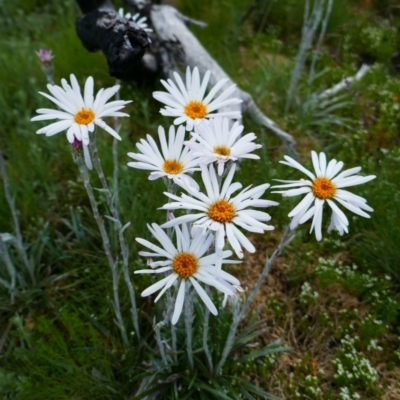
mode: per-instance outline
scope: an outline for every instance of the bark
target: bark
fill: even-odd
[[[80,6],[84,10],[90,10],[76,21],[76,29],[78,36],[85,48],[89,51],[93,51],[102,50],[107,60],[110,75],[119,79],[129,80],[133,79],[142,72],[152,73],[151,69],[145,68],[142,59],[149,44],[148,37],[145,31],[141,29],[134,23],[125,19],[119,15],[105,3],[100,9],[91,10],[95,2],[91,2],[90,7],[87,3],[84,7]]]

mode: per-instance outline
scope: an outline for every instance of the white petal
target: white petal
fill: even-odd
[[[91,76],[87,78],[84,89],[84,97],[85,105],[87,108],[91,108],[92,107],[94,98],[93,97],[93,90],[94,82],[92,77]]]
[[[314,151],[311,152],[312,157],[312,161],[316,176],[318,177],[323,176],[323,175],[320,168],[319,162],[319,158],[316,152]]]
[[[332,200],[328,199],[327,200],[327,201],[333,212],[334,213],[336,214],[338,218],[342,223],[343,225],[348,226],[349,224],[349,222],[346,216]]]
[[[184,302],[185,296],[185,279],[182,279],[178,292],[178,294],[175,303],[174,312],[171,321],[172,325],[175,325],[179,318],[181,314]]]
[[[326,156],[324,152],[321,152],[319,155],[319,165],[321,173],[324,177],[326,174],[326,167],[327,165]]]
[[[218,312],[215,306],[205,291],[201,286],[194,278],[191,277],[189,278],[196,291],[199,295],[207,307],[213,315],[218,315]]]
[[[370,218],[370,215],[369,215],[363,211],[358,207],[350,203],[339,198],[336,198],[337,201],[345,207],[354,213],[358,215],[362,216],[366,218]]]
[[[302,224],[309,220],[314,214],[315,210],[315,206],[313,206],[300,218],[299,223],[300,224]]]
[[[280,161],[280,163],[290,166],[299,170],[304,173],[311,178],[312,181],[316,178],[314,174],[309,171],[305,168],[299,163],[290,157],[288,156],[284,156],[284,157],[286,161]]]
[[[154,300],[154,303],[156,303],[161,297],[165,292],[167,290],[171,287],[178,278],[178,275],[174,273],[169,276],[170,278],[165,285],[163,289],[162,289]]]
[[[142,292],[141,295],[142,297],[146,297],[154,293],[160,289],[167,283],[170,278],[170,276],[167,276],[149,287]]]
[[[304,210],[305,213],[306,211],[310,205],[311,205],[315,198],[312,192],[311,192],[307,194],[300,202],[288,215],[289,217],[293,217],[300,212]]]
[[[232,224],[232,228],[236,237],[244,248],[248,251],[252,253],[254,253],[256,250],[254,246],[240,230],[233,225]]]
[[[83,150],[85,163],[88,169],[91,170],[92,170],[92,163],[90,154],[88,149],[88,145],[84,143],[82,143]]]
[[[323,207],[324,201],[320,199],[316,199],[315,202],[315,209],[314,216],[311,227],[310,232],[315,228],[315,233],[317,241],[321,241],[322,239],[322,225]]]

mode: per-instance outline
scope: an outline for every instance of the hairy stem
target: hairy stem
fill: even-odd
[[[16,275],[16,270],[9,255],[9,253],[6,245],[0,233],[0,253],[3,260],[10,275],[11,281],[11,282],[8,288],[10,293],[11,304],[14,304],[15,295]],[[6,283],[3,284],[6,285]]]
[[[170,323],[171,340],[173,357],[175,362],[177,362],[177,352],[176,331],[176,326]],[[177,185],[171,180],[165,177],[164,182],[166,186],[169,193],[175,194],[177,189]],[[171,294],[171,288],[169,288],[166,293],[167,297],[167,308],[173,307],[174,303],[174,299]],[[167,229],[167,235],[172,242],[173,235],[173,227]],[[166,220],[168,223],[170,215],[173,215],[171,211],[167,210],[166,215]],[[168,204],[173,200],[168,197]]]
[[[193,354],[193,350],[192,337],[193,331],[192,327],[193,321],[193,303],[189,287],[186,288],[185,309],[185,318],[186,340],[186,347],[190,368],[193,369],[194,367]]]
[[[159,324],[156,324],[156,320],[154,319],[153,327],[154,331],[156,334],[156,340],[158,348],[160,351],[161,358],[165,366],[169,365],[168,364],[168,361],[167,356],[165,353],[164,345],[163,345],[161,337],[161,326],[160,328]]]
[[[213,370],[213,363],[211,353],[208,344],[208,340],[209,320],[210,312],[207,306],[205,308],[204,322],[203,325],[203,347],[207,360],[210,373],[212,374]],[[210,292],[209,286],[206,286],[206,292],[209,296]]]
[[[113,287],[114,305],[118,327],[119,327],[124,344],[127,348],[129,346],[129,342],[127,336],[125,327],[123,323],[120,307],[118,284],[119,278],[117,265],[113,257],[111,250],[110,241],[102,218],[100,214],[91,184],[87,168],[81,156],[77,155],[73,152],[74,159],[77,164],[87,193],[90,201],[94,217],[97,223],[102,239],[104,248],[112,273]]]
[[[219,361],[215,370],[215,375],[221,374],[220,373],[233,346],[236,335],[236,331],[238,326],[240,322],[240,301],[238,300],[232,303],[232,313],[233,315],[229,333],[226,340],[220,361]]]
[[[98,154],[95,138],[94,136],[89,145],[91,150],[93,164],[97,172],[106,196],[108,206],[110,210],[113,219],[116,225],[116,229],[118,234],[119,243],[123,261],[123,270],[124,278],[128,288],[131,304],[131,312],[132,320],[137,337],[140,338],[140,333],[138,319],[138,315],[135,296],[135,291],[129,275],[129,252],[125,241],[122,224],[119,218],[119,214],[113,198],[109,189],[107,181],[104,174]]]
[[[118,182],[119,175],[118,154],[118,139],[114,138],[113,141],[112,153],[113,157],[113,168],[114,166],[113,175],[113,181],[114,199],[114,203],[118,205],[118,195],[119,195],[118,191],[119,187]],[[118,134],[121,128],[120,120],[118,117],[114,117],[113,121],[114,129]],[[115,97],[116,101],[120,101],[120,91],[117,91]],[[120,85],[120,80],[116,79],[116,85]],[[118,208],[117,211],[118,213]]]
[[[174,305],[176,298],[176,293],[174,298],[171,297],[171,300],[167,302],[167,309],[164,315],[164,319],[157,323],[156,322],[155,318],[154,316],[153,324],[153,328],[155,331],[156,335],[156,339],[160,352],[163,361],[165,365],[166,366],[167,366],[170,372],[170,368],[167,356],[166,355],[161,335],[161,329],[169,323],[170,323],[171,316],[173,311]],[[175,340],[176,342],[176,338],[175,336]]]
[[[166,367],[168,367],[168,371],[170,368],[167,366],[169,365],[167,357],[165,351],[161,336],[161,328],[163,325],[163,321],[160,323],[156,323],[155,317],[153,323],[153,328],[155,332],[156,336],[156,340],[160,353],[163,362]]]
[[[4,161],[3,153],[0,150],[0,170],[2,175],[4,187],[5,195],[7,201],[11,212],[14,226],[14,230],[16,235],[16,241],[17,249],[30,276],[32,283],[35,284],[36,282],[34,274],[34,270],[33,265],[29,262],[26,250],[24,246],[19,221],[18,214],[13,197],[11,196],[9,184]]]

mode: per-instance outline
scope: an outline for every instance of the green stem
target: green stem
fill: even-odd
[[[85,188],[89,198],[95,220],[96,220],[102,239],[104,249],[112,272],[113,287],[114,305],[115,312],[116,314],[117,324],[121,332],[121,335],[125,346],[128,347],[129,343],[122,317],[120,307],[118,284],[119,279],[117,266],[114,260],[111,250],[110,242],[104,223],[103,219],[100,214],[91,184],[87,168],[83,161],[82,156],[72,152],[74,160],[78,166]]]
[[[211,353],[208,344],[208,340],[209,320],[210,312],[207,306],[205,306],[205,311],[203,329],[203,347],[207,360],[209,368],[210,373],[212,374],[213,370],[213,363]],[[206,292],[209,296],[210,294],[210,289],[208,285],[206,287]]]
[[[97,172],[106,196],[108,206],[115,223],[119,241],[120,249],[123,261],[123,270],[124,278],[128,288],[131,304],[131,314],[132,320],[137,337],[140,338],[140,334],[138,318],[138,314],[135,296],[135,291],[129,275],[129,252],[125,241],[122,223],[120,222],[119,215],[115,202],[112,196],[101,165],[96,144],[95,135],[93,137],[89,145],[91,152],[93,165]]]
[[[193,303],[192,296],[190,292],[190,289],[187,285],[186,289],[185,302],[185,318],[186,340],[186,349],[190,367],[193,371],[194,366],[193,355],[193,349],[192,340],[193,328],[192,330],[194,317],[193,314]]]
[[[11,196],[9,184],[4,161],[3,153],[0,150],[0,169],[3,179],[5,195],[7,201],[12,215],[15,233],[16,235],[16,241],[17,249],[30,276],[32,283],[35,284],[36,280],[34,274],[34,269],[33,265],[29,262],[26,250],[23,242],[23,238],[21,233],[19,221],[18,214],[13,197]]]

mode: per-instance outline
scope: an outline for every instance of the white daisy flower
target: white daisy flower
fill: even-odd
[[[153,30],[149,28],[146,22],[147,21],[147,17],[143,17],[141,18],[139,13],[137,13],[133,15],[129,12],[125,14],[123,8],[119,8],[118,12],[120,16],[125,18],[126,19],[132,21],[138,25],[138,27],[146,32],[153,32]]]
[[[92,77],[88,77],[85,84],[83,97],[81,93],[80,87],[75,76],[70,74],[71,85],[64,79],[61,80],[62,87],[48,84],[47,87],[52,96],[42,92],[39,93],[49,99],[58,106],[60,110],[48,109],[38,109],[36,113],[41,114],[32,118],[31,121],[38,121],[56,119],[60,120],[38,130],[36,133],[51,136],[65,130],[67,131],[67,139],[72,144],[82,143],[84,148],[86,164],[91,160],[86,158],[88,154],[87,147],[89,143],[89,132],[93,132],[96,125],[105,130],[120,141],[121,139],[118,133],[104,122],[101,118],[108,117],[124,117],[130,115],[118,111],[132,101],[122,101],[122,100],[106,102],[119,90],[120,86],[116,85],[110,88],[100,90],[94,99],[93,90],[94,82]]]
[[[173,180],[176,184],[180,179],[197,188],[198,188],[196,181],[188,175],[193,172],[199,170],[198,165],[198,160],[192,156],[188,147],[183,145],[185,133],[184,127],[179,127],[175,135],[175,128],[172,124],[169,129],[168,143],[163,126],[159,126],[158,133],[161,146],[161,153],[153,138],[147,134],[147,141],[143,139],[136,145],[141,153],[128,153],[128,156],[139,162],[129,162],[128,166],[136,168],[154,171],[149,174],[149,180],[154,180],[164,176]]]
[[[231,184],[235,169],[235,164],[233,164],[221,188],[218,182],[214,167],[211,163],[210,167],[201,166],[203,180],[207,195],[187,185],[180,184],[190,195],[183,194],[179,197],[170,193],[163,193],[175,201],[164,205],[161,209],[174,210],[179,209],[198,210],[200,213],[190,213],[176,218],[162,225],[165,228],[188,222],[196,221],[192,228],[202,228],[205,234],[207,230],[215,231],[217,252],[223,249],[226,237],[239,258],[243,258],[242,246],[250,252],[255,252],[255,247],[237,227],[241,227],[251,232],[264,233],[265,230],[274,230],[273,226],[267,225],[260,221],[269,221],[271,218],[269,214],[256,210],[248,209],[248,207],[266,207],[278,205],[277,202],[259,199],[270,185],[265,184],[252,188],[248,187],[232,198],[232,194],[243,187],[239,182]]]
[[[170,79],[161,82],[168,92],[157,91],[153,93],[153,97],[167,106],[159,111],[164,116],[176,117],[173,124],[178,125],[186,123],[186,128],[189,132],[194,129],[192,128],[204,119],[216,116],[225,116],[231,118],[237,119],[241,118],[241,113],[237,111],[214,112],[223,107],[241,103],[242,100],[235,98],[230,98],[236,89],[236,85],[232,85],[223,91],[214,99],[216,95],[230,79],[221,79],[210,91],[206,97],[205,94],[210,77],[210,71],[207,71],[201,83],[200,78],[198,67],[195,67],[192,73],[188,65],[186,72],[186,87],[179,75],[175,71],[174,74],[176,84]]]
[[[218,176],[223,174],[225,164],[229,161],[236,161],[241,158],[259,159],[259,156],[249,153],[263,146],[252,142],[257,138],[253,132],[240,137],[244,127],[236,122],[230,128],[229,119],[224,117],[216,117],[208,121],[204,121],[195,127],[195,132],[190,132],[194,140],[185,142],[192,152],[194,156],[199,158],[200,162],[207,164],[217,162],[218,166]]]
[[[161,289],[155,300],[155,303],[174,283],[179,286],[171,322],[175,325],[181,314],[185,298],[186,288],[190,283],[212,314],[218,315],[217,309],[203,288],[198,281],[214,287],[226,295],[233,297],[236,293],[236,287],[240,287],[240,282],[234,277],[225,271],[221,271],[217,279],[215,266],[216,254],[205,255],[213,242],[213,235],[196,235],[193,239],[186,224],[181,227],[175,226],[176,240],[176,247],[159,225],[154,223],[147,227],[161,245],[160,247],[144,239],[136,238],[138,242],[153,252],[143,251],[139,252],[141,256],[162,258],[162,261],[151,261],[149,264],[152,269],[139,270],[134,273],[141,273],[158,274],[172,272],[142,292],[142,297],[148,296]],[[232,251],[223,251],[223,263],[239,263],[236,261],[225,259],[232,255]]]
[[[315,229],[315,234],[318,241],[322,240],[322,220],[324,203],[327,202],[332,211],[331,221],[328,231],[334,229],[338,230],[340,235],[348,231],[349,221],[343,212],[333,200],[335,200],[341,205],[356,214],[367,218],[371,218],[364,210],[372,212],[374,210],[366,204],[366,199],[349,192],[342,188],[362,184],[374,179],[377,177],[372,175],[364,177],[356,175],[361,169],[361,167],[356,167],[342,172],[338,175],[345,163],[332,159],[327,165],[326,155],[322,152],[318,155],[315,151],[311,152],[315,175],[289,156],[284,156],[285,160],[280,163],[290,166],[299,170],[306,174],[311,180],[277,180],[285,184],[273,186],[273,188],[294,188],[290,189],[277,191],[274,193],[282,193],[282,196],[289,197],[303,194],[307,194],[298,205],[287,215],[292,218],[290,228],[295,229],[298,225],[303,223],[313,217],[310,233]]]

